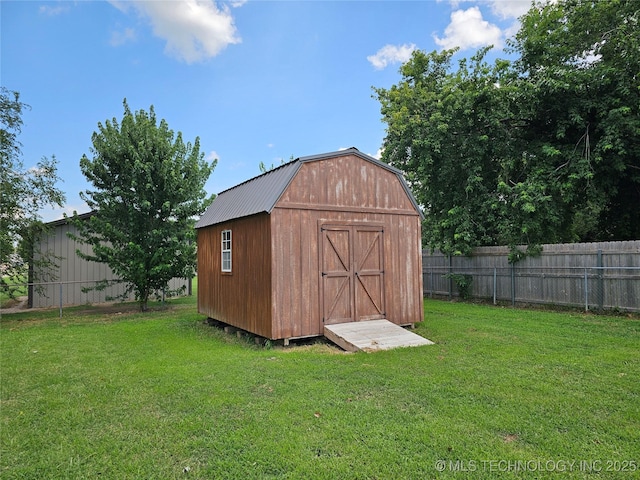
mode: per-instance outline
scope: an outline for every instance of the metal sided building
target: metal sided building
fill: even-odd
[[[28,307],[33,308],[42,308],[63,305],[73,305],[96,304],[107,302],[110,298],[121,294],[125,291],[125,287],[122,283],[112,285],[100,291],[94,290],[83,292],[87,287],[93,287],[101,280],[114,280],[118,278],[112,271],[108,265],[85,260],[77,255],[77,249],[86,254],[92,253],[91,246],[76,241],[68,236],[79,232],[76,227],[68,218],[46,223],[48,229],[34,245],[34,259],[38,259],[40,252],[46,252],[54,257],[55,268],[49,269],[42,269],[37,262],[30,262],[29,282],[41,282],[37,286],[31,285],[28,290]],[[191,279],[184,279],[174,278],[169,282],[169,288],[174,290],[186,286],[186,293],[190,293]],[[82,220],[86,220],[92,216],[94,211],[77,216]],[[129,300],[134,300],[134,295],[130,294]]]
[[[198,311],[211,318],[269,339],[291,339],[323,335],[325,325],[383,318],[399,325],[410,325],[423,320],[421,234],[422,214],[400,171],[355,149],[351,149],[299,158],[220,193],[196,224],[198,247]]]

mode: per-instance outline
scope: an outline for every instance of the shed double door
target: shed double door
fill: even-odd
[[[384,244],[383,239],[384,231],[382,226],[363,224],[351,225],[322,225],[320,229],[321,252],[321,289],[320,293],[324,324],[332,324],[385,318],[384,271]]]

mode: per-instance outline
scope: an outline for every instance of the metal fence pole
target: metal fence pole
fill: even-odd
[[[598,280],[598,289],[597,293],[598,303],[599,310],[603,310],[604,306],[604,279],[603,258],[603,254],[602,250],[598,250],[597,253]]]
[[[433,268],[430,267],[430,291],[430,298],[433,298],[434,283],[433,280]]]
[[[452,272],[453,274],[452,261],[452,256],[450,255],[448,256],[449,264],[449,270],[448,295],[450,300],[452,297],[453,283]]]
[[[584,271],[584,281],[585,301],[585,311],[588,311],[588,277],[587,268],[585,268]]]
[[[511,263],[511,294],[512,306],[515,306],[516,293],[515,292],[515,263]]]
[[[63,299],[62,301],[63,293],[63,285],[61,281],[59,284],[59,318],[62,318],[63,304]]]
[[[494,267],[493,272],[493,304],[496,305],[497,303],[497,271],[496,267]]]

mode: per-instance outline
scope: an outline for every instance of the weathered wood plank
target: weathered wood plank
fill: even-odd
[[[345,350],[350,352],[363,351],[369,352],[404,347],[431,345],[433,342],[386,320],[373,320],[369,321],[356,322],[328,325],[324,327],[324,336]]]
[[[271,281],[271,254],[270,219],[268,215],[264,214],[236,220],[198,230],[198,311],[217,320],[268,338],[272,338]],[[232,230],[232,273],[221,272],[221,232],[226,229]]]
[[[605,308],[617,308],[634,311],[640,310],[640,271],[640,240],[635,241],[545,245],[539,256],[526,258],[514,265],[508,264],[508,247],[477,247],[469,257],[452,257],[451,262],[451,272],[472,275],[471,293],[474,297],[492,298],[495,290],[496,300],[511,300],[513,294],[518,302],[581,306],[588,305]],[[431,253],[424,251],[423,256],[423,276],[426,295],[435,294],[439,295],[448,294],[450,281],[444,276],[449,272],[449,259],[440,252]],[[454,284],[453,295],[459,294]],[[587,278],[585,287],[585,273]]]

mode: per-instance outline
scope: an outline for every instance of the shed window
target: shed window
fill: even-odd
[[[232,272],[232,234],[231,230],[223,230],[222,233],[222,272]]]

